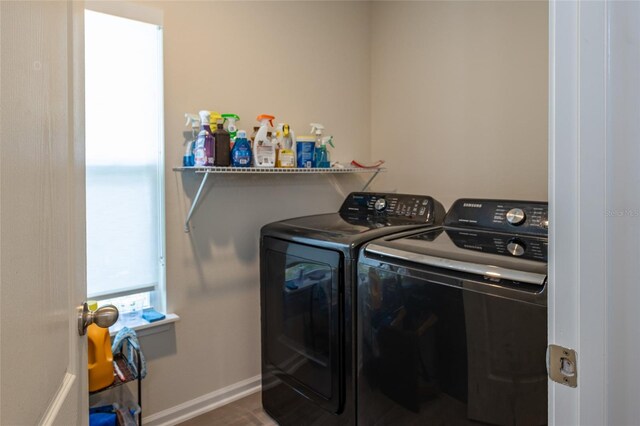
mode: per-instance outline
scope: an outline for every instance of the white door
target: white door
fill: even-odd
[[[639,323],[640,277],[640,2],[603,1],[569,1],[555,0],[550,3],[550,196],[549,342],[577,350],[578,386],[573,388],[549,382],[549,417],[551,425],[631,425],[640,422],[640,367],[637,361],[640,350]]]
[[[30,425],[39,424],[84,425],[88,423],[86,340],[77,334],[76,307],[84,301],[86,294],[85,276],[83,106],[82,3],[62,1],[0,1],[0,334],[1,338],[0,359],[0,425]]]

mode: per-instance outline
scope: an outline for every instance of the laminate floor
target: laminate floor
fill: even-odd
[[[194,418],[180,424],[180,426],[243,426],[247,425],[264,426],[275,426],[278,424],[270,418],[264,411],[261,404],[261,393],[258,392]]]

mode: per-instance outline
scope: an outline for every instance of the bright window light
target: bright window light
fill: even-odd
[[[161,291],[164,287],[163,122],[162,31],[160,26],[87,10],[85,14],[85,75],[87,262],[88,295],[92,298],[103,299],[140,292]]]

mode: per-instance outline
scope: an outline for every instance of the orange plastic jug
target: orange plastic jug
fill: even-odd
[[[94,324],[90,324],[87,331],[88,341],[88,360],[89,392],[97,391],[110,385],[114,382],[113,356],[111,348],[111,341],[108,328],[101,328]]]

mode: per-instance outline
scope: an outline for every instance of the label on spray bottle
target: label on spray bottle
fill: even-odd
[[[207,163],[207,155],[205,147],[206,131],[202,130],[198,135],[197,139],[195,143],[194,154],[194,160],[195,166],[205,166]]]
[[[203,128],[198,137],[198,141],[202,136],[204,148],[206,161],[206,166],[214,166],[214,139],[211,133],[209,125],[204,125]]]
[[[271,132],[267,132],[266,137],[261,137],[257,135],[254,141],[255,151],[255,155],[254,162],[257,167],[274,167],[275,165],[276,156],[275,143],[271,141]]]
[[[270,142],[266,141],[258,140],[256,148],[256,164],[260,166],[274,166],[275,152],[274,146]]]
[[[201,130],[198,135],[194,152],[194,161],[197,166],[213,166],[213,158],[214,154],[213,139],[209,123],[211,114],[209,111],[204,110],[199,112],[201,125]]]

